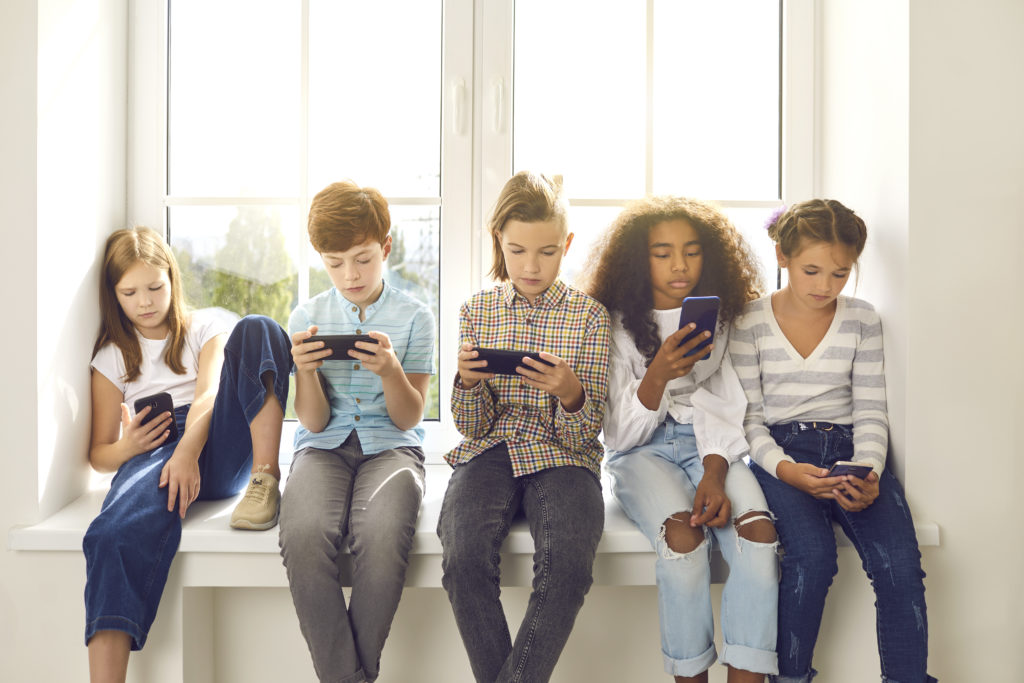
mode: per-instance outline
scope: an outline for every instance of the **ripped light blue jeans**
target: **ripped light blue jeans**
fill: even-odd
[[[738,669],[762,673],[777,673],[776,638],[779,575],[775,544],[756,543],[740,537],[732,522],[721,528],[705,528],[705,541],[692,552],[681,555],[666,546],[664,524],[671,515],[692,510],[694,495],[704,473],[691,424],[677,424],[670,416],[655,431],[649,443],[627,451],[610,454],[604,468],[611,478],[613,495],[626,513],[647,537],[657,553],[656,568],[661,636],[665,670],[669,675],[693,677],[708,669],[716,658],[710,586],[710,531],[731,571],[723,589],[721,612],[724,645],[721,657],[723,663]],[[749,512],[769,510],[763,493],[747,467],[741,460],[729,468],[724,489],[732,505],[732,521]]]
[[[883,683],[931,683],[936,680],[926,674],[928,633],[922,569],[913,520],[900,482],[886,469],[879,480],[879,497],[867,508],[856,513],[843,510],[836,502],[813,497],[775,478],[756,464],[750,464],[776,517],[776,526],[782,546],[778,647],[780,676],[772,678],[773,683],[807,683],[818,673],[810,666],[828,590],[838,570],[836,542],[832,522],[838,522],[856,549],[876,594],[877,634]],[[836,461],[853,459],[853,431],[851,426],[794,422],[771,426],[771,433],[777,444],[797,462],[827,468]]]

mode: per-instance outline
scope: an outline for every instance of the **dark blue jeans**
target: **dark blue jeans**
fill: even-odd
[[[859,554],[876,596],[876,624],[883,683],[923,683],[936,680],[926,674],[928,633],[921,561],[912,518],[901,484],[887,469],[880,478],[878,498],[867,508],[858,512],[846,512],[833,500],[819,500],[779,480],[754,463],[750,464],[776,517],[776,526],[783,549],[779,601],[778,655],[780,675],[772,680],[781,683],[810,681],[817,672],[812,669],[812,657],[821,622],[827,592],[838,569],[833,520],[841,526]],[[820,423],[786,423],[771,427],[772,438],[797,462],[827,468],[836,461],[853,459],[853,432],[849,426]]]
[[[157,486],[162,468],[173,453],[178,441],[168,442],[151,451],[133,457],[118,469],[98,516],[90,524],[83,542],[87,571],[85,594],[86,616],[86,644],[98,630],[119,630],[130,634],[132,651],[144,647],[181,535],[181,521],[177,510],[167,511],[168,491]],[[291,361],[289,337],[275,321],[261,316],[248,316],[236,324],[225,346],[224,361],[207,440],[199,460],[201,484],[198,500],[235,496],[248,482],[253,458],[249,424],[265,403],[266,391],[261,377],[268,372],[273,376],[274,392],[282,407],[286,404]],[[180,406],[174,411],[179,433],[183,433],[189,406]]]
[[[604,524],[604,504],[599,479],[585,468],[568,466],[551,468],[517,478],[513,477],[507,446],[503,443],[454,468],[439,516],[438,532],[443,548],[443,580],[476,680],[480,683],[515,682],[542,683],[550,678],[592,581],[592,566]],[[533,588],[514,645],[500,601],[500,548],[518,512],[524,513],[535,543]]]

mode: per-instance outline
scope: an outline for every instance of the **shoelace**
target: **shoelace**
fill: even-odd
[[[244,499],[261,504],[265,502],[269,494],[269,485],[265,484],[262,476],[269,467],[268,465],[261,465],[253,475],[245,494]]]

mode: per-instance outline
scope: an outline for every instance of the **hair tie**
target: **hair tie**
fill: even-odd
[[[770,230],[776,223],[781,216],[788,210],[787,206],[783,204],[775,210],[770,215],[763,226],[766,231]]]

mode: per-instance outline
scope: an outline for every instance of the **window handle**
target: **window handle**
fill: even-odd
[[[499,77],[495,77],[491,83],[492,104],[493,108],[492,127],[494,133],[505,133],[505,80]]]
[[[464,78],[456,78],[451,81],[450,89],[451,103],[453,112],[452,121],[452,132],[456,135],[462,135],[465,129],[466,107],[466,87]]]

